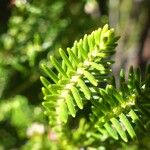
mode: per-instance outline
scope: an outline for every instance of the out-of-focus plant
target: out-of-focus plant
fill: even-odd
[[[17,143],[19,147],[19,142],[21,143],[20,144],[25,142],[25,139],[28,139],[28,142],[22,145],[20,149],[40,149],[44,148],[49,149],[53,147],[56,147],[56,144],[52,142],[51,137],[50,139],[49,134],[51,134],[51,131],[49,127],[45,124],[46,120],[44,116],[43,117],[43,112],[40,106],[36,106],[30,105],[28,104],[28,100],[23,96],[18,95],[13,98],[3,101],[1,99],[0,106],[0,125],[4,127],[0,129],[0,145],[1,149],[8,149],[16,143]],[[8,121],[9,119],[9,124],[7,123]],[[12,133],[12,130],[16,130],[14,131]]]
[[[7,24],[7,30],[1,32],[0,41],[0,149],[22,148],[23,149],[55,149],[58,145],[62,145],[60,141],[58,141],[55,133],[51,131],[51,127],[47,127],[47,121],[42,112],[43,111],[40,106],[41,98],[40,90],[41,84],[39,80],[40,73],[39,68],[39,64],[42,62],[47,63],[46,55],[48,55],[57,53],[56,49],[60,47],[65,47],[72,44],[75,38],[78,39],[83,33],[88,32],[102,24],[106,23],[107,17],[104,18],[102,22],[98,15],[98,10],[95,17],[93,16],[94,10],[89,13],[87,6],[88,2],[84,0],[78,1],[57,0],[53,1],[45,0],[41,1],[31,0],[9,0],[7,8],[11,10],[11,15]],[[32,130],[35,126],[40,131],[40,127],[44,127],[44,133],[39,133],[33,130]],[[98,3],[94,0],[89,3],[96,8],[98,8]],[[0,26],[1,30],[3,30],[3,26]],[[7,16],[7,11],[6,14],[2,14]]]

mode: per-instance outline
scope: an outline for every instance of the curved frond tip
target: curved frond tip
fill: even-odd
[[[65,50],[59,49],[61,60],[58,60],[53,56],[50,57],[50,61],[53,66],[53,68],[49,68],[45,65],[42,65],[42,69],[47,76],[48,77],[41,77],[40,79],[44,86],[42,89],[44,96],[44,100],[43,105],[46,109],[46,112],[53,112],[54,116],[52,118],[50,115],[50,120],[54,126],[61,122],[67,123],[68,115],[75,117],[78,109],[84,109],[84,105],[88,102],[87,101],[92,99],[92,93],[91,88],[99,88],[98,86],[108,78],[111,71],[110,65],[113,63],[110,61],[110,57],[115,53],[115,48],[117,44],[118,37],[115,36],[113,29],[108,29],[108,25],[105,25],[102,29],[100,28],[88,35],[87,34],[81,39],[77,42],[76,40],[72,48],[68,48]],[[55,69],[57,71],[52,71],[54,67]],[[49,79],[52,81],[50,83]]]

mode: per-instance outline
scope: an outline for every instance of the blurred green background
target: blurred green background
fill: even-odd
[[[18,149],[27,150],[33,150],[60,149],[62,143],[57,139],[56,135],[52,132],[47,119],[43,112],[42,102],[41,85],[39,78],[41,74],[40,67],[40,63],[47,63],[49,56],[54,54],[59,57],[57,49],[61,47],[64,49],[71,47],[74,41],[82,37],[85,33],[89,33],[107,23],[116,30],[116,33],[121,36],[115,57],[116,62],[113,67],[116,76],[122,66],[126,69],[128,69],[130,65],[139,66],[144,70],[145,66],[150,60],[150,0],[0,0],[0,150]],[[126,145],[115,145],[110,149],[131,149],[135,150],[140,149],[149,149],[150,145],[149,142],[150,138],[142,139],[139,145],[131,143],[130,148]]]

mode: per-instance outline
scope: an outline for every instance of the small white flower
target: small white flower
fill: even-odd
[[[48,136],[50,140],[55,141],[57,140],[57,134],[55,132],[51,131],[50,131]]]
[[[31,137],[36,134],[44,134],[45,130],[45,129],[43,124],[37,123],[36,122],[32,124],[27,130],[27,136],[30,137]]]
[[[87,1],[87,3],[85,5],[84,9],[85,13],[89,14],[93,17],[98,17],[99,15],[99,9],[98,4],[96,0],[91,0]]]

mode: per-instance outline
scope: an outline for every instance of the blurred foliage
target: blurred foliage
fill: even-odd
[[[80,38],[82,34],[88,33],[108,22],[109,18],[107,14],[102,12],[100,8],[105,5],[109,12],[111,7],[110,7],[108,2],[92,0],[44,0],[40,1],[32,0],[9,0],[7,9],[10,9],[11,13],[10,17],[7,23],[7,29],[4,30],[4,25],[0,26],[1,35],[0,36],[0,150],[17,149],[30,150],[61,149],[61,148],[65,149],[67,145],[69,150],[75,148],[66,143],[65,137],[62,139],[58,139],[56,134],[52,132],[47,122],[47,119],[43,113],[43,109],[41,105],[42,98],[40,88],[41,88],[41,84],[39,80],[40,72],[40,66],[41,62],[47,63],[47,56],[49,59],[49,55],[57,55],[57,49],[60,47],[65,48],[72,45],[74,40]],[[124,149],[128,149],[127,144],[118,145],[112,142],[109,147],[107,144],[97,148],[102,150],[108,148],[116,149],[116,147],[123,147]],[[142,140],[142,145],[145,145],[146,150],[148,146],[148,138]],[[133,150],[141,149],[135,143],[131,143]],[[79,131],[74,136],[75,140],[81,132]],[[121,11],[129,7],[123,7],[122,3]],[[8,12],[3,12],[1,15],[5,16]],[[127,15],[127,10],[121,14]],[[122,24],[121,29],[123,28],[123,21]],[[85,121],[81,120],[81,124]],[[125,22],[126,18],[122,20]],[[0,4],[2,5],[3,0]],[[92,150],[93,148],[88,149]]]
[[[39,65],[42,61],[46,63],[46,56],[48,56],[55,53],[55,49],[68,46],[72,44],[74,40],[79,38],[83,33],[91,31],[102,24],[106,23],[107,19],[105,16],[103,20],[97,17],[93,17],[85,12],[84,8],[87,2],[86,0],[76,1],[57,0],[53,1],[46,0],[40,1],[33,0],[31,1],[21,0],[17,0],[13,1],[10,1],[9,8],[11,11],[11,15],[7,24],[7,32],[1,33],[0,42],[0,149],[20,148],[25,149],[56,149],[56,144],[52,143],[48,136],[50,134],[50,130],[47,124],[47,120],[44,115],[40,105],[41,99],[41,93],[40,89],[41,85],[39,78],[40,72]],[[28,130],[34,123],[41,124],[44,128],[44,133],[28,136]],[[93,4],[97,7],[96,0]],[[0,30],[4,30],[2,26]],[[5,15],[4,11],[2,15]]]

